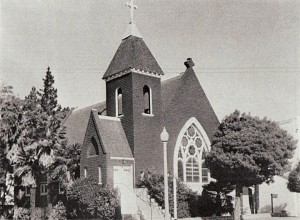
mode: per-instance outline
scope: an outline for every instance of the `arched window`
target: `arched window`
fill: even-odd
[[[144,113],[147,114],[152,114],[152,97],[151,90],[146,84],[143,88],[143,92],[144,106]]]
[[[89,158],[91,156],[99,155],[99,150],[97,142],[93,136],[91,139],[90,145],[89,143],[87,153]]]
[[[120,88],[119,87],[116,91],[116,96],[115,94],[116,100],[116,116],[120,116],[123,115],[123,109],[122,111],[123,106],[122,95],[122,89]]]
[[[198,121],[194,118],[191,118],[185,125],[181,131],[178,137],[176,144],[174,155],[174,175],[180,179],[185,183],[192,188],[195,187],[195,189],[200,189],[203,184],[207,184],[210,180],[209,171],[205,166],[204,162],[205,152],[209,151],[210,143],[208,138],[205,132]]]
[[[208,183],[209,181],[209,171],[207,167],[206,168],[204,161],[202,164],[202,183]]]
[[[183,175],[184,175],[183,172],[184,172],[183,169],[183,165],[182,160],[178,160],[178,177],[182,182],[184,180]]]

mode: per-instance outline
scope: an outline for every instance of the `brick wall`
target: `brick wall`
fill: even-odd
[[[115,95],[116,91],[117,87],[122,89],[123,116],[124,115],[121,120],[124,130],[128,140],[130,146],[133,152],[134,140],[133,135],[133,113],[132,115],[133,109],[133,104],[132,83],[132,74],[128,74],[122,77],[106,82],[106,99],[107,115],[110,116],[115,117],[116,115]]]
[[[193,70],[186,72],[182,79],[181,85],[163,116],[161,106],[161,82],[159,78],[135,73],[131,73],[116,79],[107,82],[106,86],[107,104],[107,116],[115,116],[115,92],[117,88],[121,87],[123,95],[123,117],[120,118],[134,156],[136,165],[136,179],[138,179],[141,170],[148,169],[159,173],[163,173],[163,151],[162,144],[159,137],[164,125],[171,136],[168,145],[168,170],[172,175],[173,171],[173,164],[174,150],[177,138],[180,131],[189,118],[195,117],[203,127],[210,139],[219,123],[217,118]],[[145,84],[152,89],[153,116],[147,115],[143,115],[143,88]]]
[[[155,170],[160,169],[162,165],[162,148],[160,140],[160,133],[162,130],[161,123],[161,85],[160,78],[135,73],[131,73],[114,80],[109,81],[106,85],[107,111],[107,116],[115,116],[115,92],[117,88],[122,88],[123,108],[123,117],[121,117],[121,121],[130,146],[135,159],[136,173],[136,179],[139,178],[140,171],[144,168]],[[143,93],[143,88],[146,84],[152,91],[152,104],[153,116],[147,115],[143,115],[144,108]]]
[[[93,176],[98,183],[99,176],[98,178],[99,171],[98,168],[101,167],[102,175],[102,182],[103,184],[107,184],[106,179],[107,181],[107,154],[104,154],[103,150],[102,149],[100,141],[98,137],[95,125],[92,116],[90,116],[85,136],[82,147],[80,166],[80,177],[84,177],[84,170],[86,167],[88,176]],[[94,147],[92,143],[92,139],[93,137],[96,141],[98,146],[99,155],[89,156],[88,155],[88,151],[87,153],[89,146],[92,150]]]
[[[181,86],[175,95],[172,101],[167,109],[164,113],[163,120],[162,124],[165,126],[170,136],[168,144],[168,171],[173,175],[173,166],[174,150],[179,133],[184,125],[191,117],[195,117],[200,123],[204,129],[210,140],[215,129],[218,127],[219,123],[217,117],[214,112],[194,72],[192,71],[185,73],[181,80],[182,80]]]
[[[133,114],[134,126],[134,140],[135,146],[134,154],[136,166],[136,180],[140,177],[141,170],[146,169],[154,170],[158,172],[162,169],[163,165],[163,151],[162,144],[160,140],[160,133],[162,132],[161,119],[161,83],[160,78],[138,74],[133,74],[133,95],[134,99],[133,102],[134,110]],[[147,85],[151,89],[152,93],[152,115],[143,114],[144,108],[143,86]]]

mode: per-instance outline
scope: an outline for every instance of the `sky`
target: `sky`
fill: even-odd
[[[242,1],[232,0],[134,0],[138,7],[134,14],[137,26],[149,48],[165,73],[164,79],[173,77],[185,70],[183,63],[190,56],[195,63],[194,70],[220,121],[236,109],[254,115],[278,121],[293,119],[291,123],[286,124],[287,129],[294,129],[294,119],[300,112],[300,0],[246,0]],[[32,86],[42,89],[44,76],[49,65],[55,78],[55,85],[58,90],[59,103],[65,106],[82,108],[105,100],[105,84],[102,77],[121,41],[129,21],[129,9],[125,6],[126,0],[22,0],[0,0],[1,6],[0,53],[0,78],[3,84],[14,86],[14,93],[22,97],[28,94]]]

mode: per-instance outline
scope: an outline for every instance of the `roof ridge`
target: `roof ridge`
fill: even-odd
[[[162,83],[166,83],[171,81],[177,78],[183,77],[181,76],[184,74],[180,73],[177,73],[177,74],[169,78],[162,80],[161,84]]]
[[[164,107],[163,110],[163,114],[164,114],[171,104],[175,97],[178,93],[179,92],[182,85],[182,78],[183,74],[180,74],[176,76],[162,81],[162,86],[163,86],[165,91],[170,87],[171,89],[172,84],[173,83],[175,84],[175,88],[169,92],[172,95],[169,99],[168,97],[168,102],[165,100],[161,100],[167,103]]]
[[[91,107],[106,103],[106,101],[101,101],[103,102],[99,102],[91,105],[85,106],[81,108],[74,109],[72,112],[72,113],[75,112],[86,109],[91,108]],[[92,109],[94,109],[93,107]]]

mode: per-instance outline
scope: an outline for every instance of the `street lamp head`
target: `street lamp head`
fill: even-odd
[[[167,132],[165,127],[164,127],[162,132],[160,136],[162,142],[168,142],[169,138],[169,136],[168,132]]]

